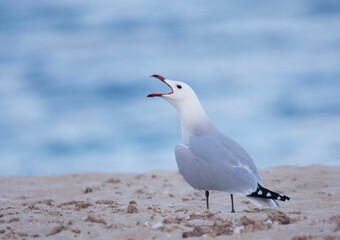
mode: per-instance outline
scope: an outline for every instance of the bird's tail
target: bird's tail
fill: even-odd
[[[258,185],[257,190],[249,195],[246,196],[256,205],[272,207],[279,207],[278,203],[274,200],[287,201],[291,199],[287,196],[277,193],[263,187],[259,184]]]
[[[273,208],[280,207],[278,203],[274,200],[272,199],[268,199],[253,197],[247,196],[249,200],[250,201],[255,205],[258,207],[266,207]]]

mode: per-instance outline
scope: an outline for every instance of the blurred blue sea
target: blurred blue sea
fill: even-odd
[[[0,176],[21,175],[19,176],[57,174],[73,172],[142,172],[153,169],[177,169],[173,149],[180,140],[180,126],[176,110],[163,99],[146,99],[148,93],[169,91],[159,80],[148,78],[152,74],[158,74],[170,79],[186,82],[193,87],[211,119],[223,133],[234,139],[244,146],[260,168],[277,165],[340,164],[340,1],[321,0],[255,1],[204,1],[200,0],[178,1],[118,1],[114,0],[34,1],[17,0],[13,1],[0,1]]]

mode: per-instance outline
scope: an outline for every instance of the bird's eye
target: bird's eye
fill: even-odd
[[[177,85],[177,88],[180,89],[183,87],[181,85]]]

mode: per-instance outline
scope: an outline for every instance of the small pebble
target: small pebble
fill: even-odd
[[[93,189],[91,188],[87,187],[84,192],[85,194],[93,192]]]
[[[160,229],[158,228],[163,228],[164,226],[164,224],[160,222],[159,222],[155,224],[149,229],[153,230]]]
[[[138,213],[138,210],[136,206],[134,205],[136,204],[129,204],[127,208],[127,212],[130,213]]]

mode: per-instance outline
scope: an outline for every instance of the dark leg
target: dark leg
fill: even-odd
[[[205,191],[206,201],[207,209],[209,209],[209,191]]]
[[[233,194],[229,194],[231,195],[231,200],[232,208],[231,212],[234,213],[235,213],[234,206],[233,198]]]

